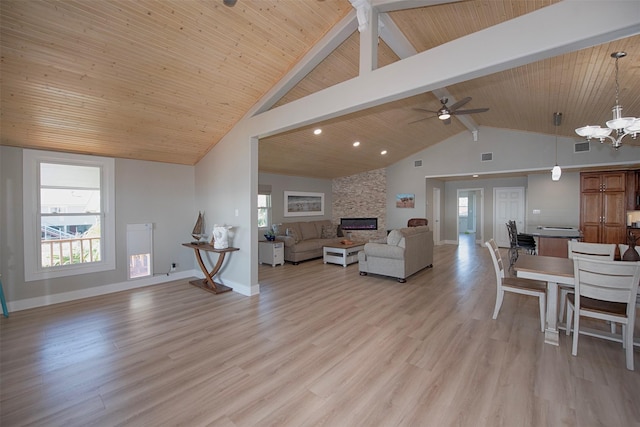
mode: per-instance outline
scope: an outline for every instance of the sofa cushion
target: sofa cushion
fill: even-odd
[[[300,242],[301,240],[301,236],[299,236],[297,231],[293,228],[292,227],[286,229],[286,235],[293,238],[296,244]]]
[[[333,225],[323,225],[322,228],[321,237],[322,239],[326,239],[337,238],[337,230],[335,226]]]
[[[300,222],[299,227],[302,235],[300,240],[316,239],[320,237],[317,230],[316,225],[312,222]]]
[[[398,230],[393,230],[388,234],[387,239],[387,244],[390,245],[397,246],[402,238],[403,238],[403,234]]]
[[[364,247],[364,251],[368,257],[372,257],[393,259],[397,259],[402,260],[405,255],[404,249],[398,246],[386,244],[372,243],[367,243]]]

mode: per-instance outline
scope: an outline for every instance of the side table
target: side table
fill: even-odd
[[[221,267],[225,258],[226,253],[240,250],[236,248],[231,247],[223,249],[216,249],[212,244],[204,244],[182,243],[183,246],[194,249],[196,259],[206,279],[199,279],[191,281],[189,283],[200,288],[216,294],[231,291],[233,288],[217,283],[215,283],[213,277],[217,274]],[[202,251],[218,253],[218,259],[215,265],[211,271],[208,271],[203,261],[201,254]]]
[[[284,242],[280,241],[259,241],[259,264],[270,264],[274,267],[279,264],[280,265],[284,265]]]

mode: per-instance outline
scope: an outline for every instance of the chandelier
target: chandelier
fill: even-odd
[[[640,132],[640,118],[632,117],[622,117],[622,107],[619,103],[618,63],[618,60],[626,56],[626,52],[613,52],[610,57],[615,58],[615,79],[616,103],[612,109],[613,119],[606,122],[606,129],[596,125],[594,126],[591,125],[578,128],[574,131],[581,137],[585,137],[588,141],[593,138],[597,138],[602,143],[607,139],[611,140],[612,147],[617,150],[622,144],[622,139],[626,136],[630,134],[634,140]],[[615,136],[610,135],[615,131]]]

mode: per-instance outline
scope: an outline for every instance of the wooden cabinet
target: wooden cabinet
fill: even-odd
[[[627,175],[626,171],[617,171],[615,172],[590,172],[581,174],[581,199],[580,228],[583,234],[583,241],[594,243],[624,243],[626,239],[626,221],[627,199],[626,189]]]
[[[627,198],[627,210],[640,210],[640,171],[633,170],[627,172],[626,190]]]

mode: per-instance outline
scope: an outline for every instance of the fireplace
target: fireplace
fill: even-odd
[[[378,230],[377,218],[341,218],[340,225],[343,230]]]

